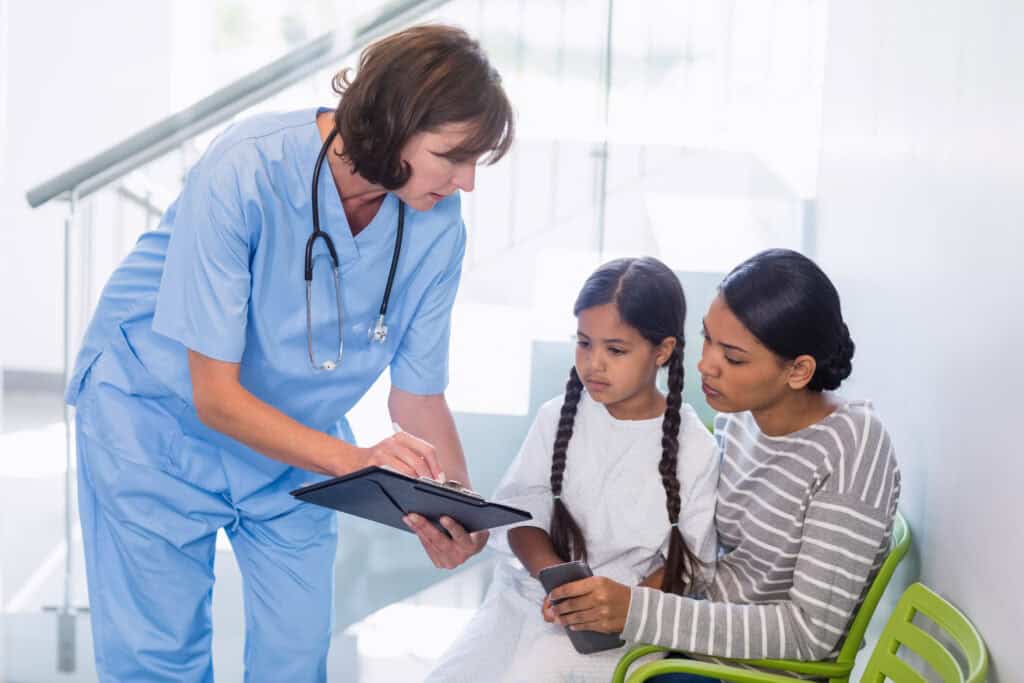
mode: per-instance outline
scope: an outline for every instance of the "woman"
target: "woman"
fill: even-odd
[[[704,346],[699,368],[708,403],[719,412],[714,432],[723,452],[715,523],[722,549],[704,601],[641,587],[628,587],[599,577],[556,588],[550,600],[570,599],[545,611],[546,618],[578,628],[620,633],[629,640],[666,646],[709,657],[827,659],[838,651],[853,614],[887,552],[901,481],[889,436],[868,402],[844,400],[832,393],[850,373],[854,346],[841,314],[838,294],[826,275],[811,260],[790,250],[769,250],[742,263],[725,278],[704,319]],[[703,680],[679,676],[659,680]]]
[[[253,117],[224,131],[193,169],[158,230],[145,234],[108,282],[83,344],[66,398],[77,410],[79,493],[97,670],[102,680],[211,680],[210,609],[216,531],[225,528],[244,576],[247,679],[283,681],[324,680],[333,608],[333,562],[338,535],[334,511],[299,503],[287,493],[317,475],[342,475],[370,465],[386,465],[408,474],[469,481],[459,440],[445,398],[450,317],[466,241],[457,191],[472,191],[477,160],[497,161],[509,148],[513,134],[512,111],[496,73],[475,41],[454,28],[426,25],[388,37],[364,51],[354,81],[345,70],[335,78],[339,107]],[[387,408],[402,431],[368,448],[356,448],[344,416],[386,368],[393,382]],[[483,548],[487,534],[470,534],[448,519],[450,539],[414,515],[408,521],[437,567],[455,567]]]

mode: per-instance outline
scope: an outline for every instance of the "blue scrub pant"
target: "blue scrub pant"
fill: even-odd
[[[211,611],[216,531],[225,527],[243,576],[246,636],[244,649],[246,681],[326,681],[326,660],[333,624],[333,569],[337,540],[337,521],[335,512],[307,504],[293,507],[286,491],[270,492],[286,501],[281,513],[268,512],[274,506],[260,505],[252,515],[231,502],[230,489],[210,490],[156,467],[133,461],[79,427],[77,434],[79,473],[79,505],[84,544],[96,666],[101,682],[213,681]]]

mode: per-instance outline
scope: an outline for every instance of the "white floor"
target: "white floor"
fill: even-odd
[[[8,394],[4,402],[4,429],[0,437],[0,683],[75,682],[95,681],[88,613],[76,616],[72,672],[58,672],[58,617],[53,608],[63,603],[65,566],[64,519],[64,438],[58,397],[45,394]],[[357,523],[343,522],[336,578],[337,626],[329,658],[329,680],[359,683],[420,680],[474,612],[490,578],[492,563],[484,557],[453,573],[432,569],[413,538],[396,531],[380,542]],[[216,585],[213,602],[215,675],[218,681],[241,681],[244,634],[240,575],[228,543],[219,543],[215,561]],[[73,532],[71,548],[71,605],[77,609],[88,606],[80,534]]]

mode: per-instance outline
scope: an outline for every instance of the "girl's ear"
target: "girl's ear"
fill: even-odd
[[[655,355],[656,364],[660,367],[666,366],[670,358],[677,345],[677,339],[673,337],[666,337],[656,348],[656,357]]]
[[[798,390],[802,390],[810,382],[814,375],[816,370],[816,361],[812,355],[801,355],[792,361],[792,365],[787,383],[791,389]]]

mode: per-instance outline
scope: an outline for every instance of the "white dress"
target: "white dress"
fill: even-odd
[[[618,420],[584,391],[581,397],[567,454],[562,497],[584,534],[592,573],[634,586],[665,563],[670,525],[658,464],[661,457],[662,417],[638,421]],[[545,593],[538,580],[533,579],[508,548],[507,535],[508,526],[492,533],[491,544],[500,554],[493,581],[478,612],[426,680],[435,683],[598,681],[606,683],[627,647],[586,655],[576,653],[563,627],[545,622],[540,611]],[[682,406],[677,472],[681,485],[680,527],[687,544],[712,568],[717,546],[714,518],[719,459],[714,439],[689,405]],[[503,478],[493,499],[530,511],[534,519],[517,526],[535,526],[548,531],[553,501],[550,485],[552,451],[563,398],[559,397],[542,405],[517,457]]]

